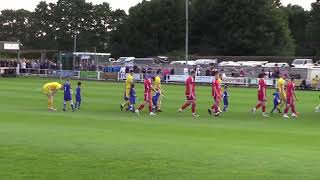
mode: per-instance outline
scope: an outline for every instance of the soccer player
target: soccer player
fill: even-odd
[[[135,111],[136,96],[135,84],[131,84],[130,95],[130,104],[128,108],[127,107],[127,112],[128,110],[134,113]]]
[[[76,109],[80,109],[82,99],[81,96],[81,87],[82,83],[80,82],[77,83],[78,87],[76,89],[76,100],[75,107]]]
[[[43,93],[48,97],[48,110],[51,111],[56,111],[56,109],[54,107],[54,97],[56,94],[58,90],[63,90],[63,86],[60,83],[56,82],[52,82],[50,83],[46,83],[42,88]]]
[[[158,91],[156,91],[152,98],[153,107],[153,111],[155,112],[159,112],[159,106],[158,108],[159,104],[159,99],[161,95],[162,94]]]
[[[226,112],[229,104],[229,100],[227,99],[229,99],[228,86],[225,85],[224,87],[224,91],[222,97],[223,95],[223,99],[224,105],[223,112]]]
[[[272,114],[273,114],[276,109],[280,114],[281,112],[281,111],[279,107],[279,105],[281,102],[279,90],[279,88],[277,88],[275,93],[273,95],[274,102],[273,100],[274,106],[271,112],[269,113]]]
[[[282,109],[284,105],[285,105],[287,100],[286,96],[285,87],[286,79],[286,75],[284,74],[282,74],[280,78],[278,80],[277,86],[280,97],[281,103],[279,106],[281,106],[278,108]]]
[[[217,116],[219,116],[220,112],[219,110],[221,98],[221,86],[219,80],[220,82],[219,75],[220,74],[215,74],[215,78],[212,83],[212,95],[214,102],[214,103],[208,111],[209,114],[212,115],[212,111],[214,111],[214,115]]]
[[[178,111],[180,113],[184,110],[189,106],[192,105],[192,113],[193,117],[198,117],[200,116],[196,114],[196,102],[195,85],[195,71],[191,71],[190,75],[187,79],[185,84],[186,86],[185,92],[186,100],[185,105],[184,103]]]
[[[131,84],[133,83],[133,79],[134,71],[132,70],[130,70],[126,80],[125,83],[125,91],[124,98],[125,102],[121,105],[120,104],[120,109],[122,112],[125,107],[129,107],[130,105],[130,94]]]
[[[136,112],[137,115],[141,114],[140,113],[144,108],[146,104],[149,104],[149,110],[150,116],[154,116],[157,115],[153,112],[152,107],[152,100],[151,91],[155,91],[155,90],[152,86],[152,84],[155,78],[154,77],[150,77],[152,78],[146,79],[144,81],[144,101],[135,112]]]
[[[66,108],[67,102],[70,102],[70,105],[72,109],[72,111],[76,111],[75,110],[72,98],[72,89],[70,84],[70,80],[67,80],[63,87],[64,89],[64,98],[63,111],[64,111],[68,110]]]
[[[164,93],[162,88],[161,85],[161,77],[159,77],[163,74],[161,73],[163,72],[159,71],[158,70],[157,75],[155,78],[154,85],[156,92],[159,92],[160,94],[158,98],[157,104],[157,108],[156,111],[158,112],[162,112],[161,107],[162,102],[161,101],[161,95]]]
[[[291,117],[296,118],[297,116],[297,114],[295,110],[295,99],[297,100],[296,94],[295,93],[295,89],[294,78],[292,77],[289,81],[287,85],[287,105],[284,111],[284,113],[283,117],[285,118],[289,118],[288,113],[290,107],[292,112],[292,113]]]
[[[260,78],[258,84],[258,102],[256,106],[252,109],[252,112],[257,112],[255,111],[261,107],[262,107],[262,114],[264,117],[268,117],[268,115],[266,113],[266,105],[267,97],[266,99],[267,95],[266,97],[267,90],[267,86],[265,78],[266,78],[266,74],[260,74],[259,77]]]

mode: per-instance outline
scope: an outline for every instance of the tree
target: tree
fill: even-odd
[[[314,51],[310,46],[310,44],[307,38],[307,25],[309,21],[309,12],[305,10],[300,6],[296,5],[291,5],[291,4],[286,7],[283,7],[283,10],[288,19],[289,27],[291,31],[293,37],[295,41],[297,46],[296,45],[295,55],[300,56],[310,56],[314,55]]]
[[[179,49],[183,49],[184,45],[185,28],[184,7],[184,0],[153,0],[151,1],[142,1],[142,2],[129,10],[129,15],[118,27],[116,32],[114,32],[112,39],[112,52],[116,55],[152,56],[167,53]]]
[[[5,10],[1,11],[0,18],[0,39],[6,41],[18,41],[18,40],[25,43],[25,45],[29,45],[31,40],[30,35],[30,31],[31,27],[29,21],[30,23],[31,12],[21,9],[19,10]]]
[[[195,9],[192,25],[196,27],[193,30],[193,34],[199,36],[191,43],[196,47],[201,47],[204,45],[206,50],[213,50],[210,52],[202,52],[204,53],[230,55],[294,55],[294,42],[290,35],[290,31],[286,19],[280,12],[277,1],[271,0],[240,1],[228,0],[204,1],[200,0],[196,0],[194,3]]]
[[[308,37],[310,41],[312,48],[315,49],[316,53],[317,56],[320,57],[320,19],[320,0],[315,1],[317,2],[312,3],[312,8],[310,12],[310,20],[307,26],[307,29]]]
[[[37,6],[31,17],[31,37],[33,38],[32,45],[30,43],[30,46],[34,49],[48,49],[46,50],[55,49],[59,49],[56,39],[55,32],[56,28],[54,25],[56,24],[54,20],[54,15],[52,10],[55,8],[55,4],[49,3],[51,4],[47,4],[44,0],[37,5]]]

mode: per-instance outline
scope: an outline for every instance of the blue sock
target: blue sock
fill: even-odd
[[[75,106],[76,109],[78,105],[78,104],[76,101]]]
[[[77,104],[78,104],[77,108],[80,109],[81,101],[78,101]]]
[[[73,103],[72,105],[71,103],[71,107],[73,111],[75,110],[74,107]]]
[[[228,105],[224,105],[223,111],[226,112],[227,110]]]

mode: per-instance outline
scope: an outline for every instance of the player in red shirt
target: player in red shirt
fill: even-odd
[[[220,111],[219,110],[221,99],[221,89],[222,91],[219,77],[219,75],[217,72],[215,75],[215,78],[212,83],[212,95],[214,102],[214,103],[208,111],[209,114],[212,115],[212,111],[214,111],[214,115],[217,116],[219,116]]]
[[[186,88],[185,93],[186,99],[186,103],[182,105],[180,109],[177,111],[180,113],[184,110],[189,106],[192,105],[192,114],[194,117],[198,117],[200,116],[196,114],[196,104],[195,85],[195,71],[191,71],[191,73],[189,77],[187,78],[186,83]]]
[[[292,114],[291,116],[294,118],[297,117],[297,114],[295,110],[295,99],[297,99],[295,92],[295,89],[294,78],[291,78],[288,83],[287,86],[287,103],[286,108],[285,108],[283,117],[285,118],[289,118],[288,114],[289,108],[291,108]]]
[[[152,84],[155,79],[153,76],[152,78],[146,79],[144,81],[144,101],[135,112],[139,115],[140,113],[140,111],[142,111],[147,103],[149,104],[149,112],[151,116],[155,116],[156,115],[152,110],[152,98],[151,91],[155,91],[153,87],[152,88]]]
[[[259,79],[260,77],[258,84],[258,102],[256,106],[252,109],[252,112],[256,112],[256,110],[260,108],[261,106],[262,108],[262,114],[264,117],[268,117],[268,115],[266,113],[266,108],[267,94],[266,96],[267,90],[267,86],[265,78],[266,78],[266,74],[261,74],[260,76],[259,74]]]

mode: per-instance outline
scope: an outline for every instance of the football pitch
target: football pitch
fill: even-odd
[[[0,179],[108,179],[135,179],[139,180],[164,179],[184,180],[189,179],[201,180],[212,179],[316,179],[320,178],[320,114],[314,112],[315,106],[319,104],[319,92],[296,91],[300,100],[297,105],[297,110],[300,114],[299,118],[286,120],[277,114],[268,118],[262,118],[260,111],[253,115],[249,110],[256,104],[256,89],[234,88],[230,87],[230,104],[228,112],[217,118],[209,117],[207,110],[212,104],[210,86],[197,86],[197,108],[200,118],[195,119],[191,117],[190,108],[178,115],[177,110],[184,101],[184,85],[163,85],[166,95],[163,101],[163,112],[155,117],[150,117],[145,109],[139,117],[132,113],[120,112],[119,105],[122,101],[124,87],[123,83],[97,82],[82,81],[83,102],[80,110],[76,112],[62,112],[63,92],[59,92],[55,99],[56,112],[47,112],[47,98],[41,93],[41,88],[45,83],[54,80],[31,78],[8,79],[0,78]],[[143,99],[143,88],[141,84],[137,85],[138,105]],[[268,112],[272,106],[272,94],[274,90],[268,89]],[[74,90],[78,81],[71,81]]]

